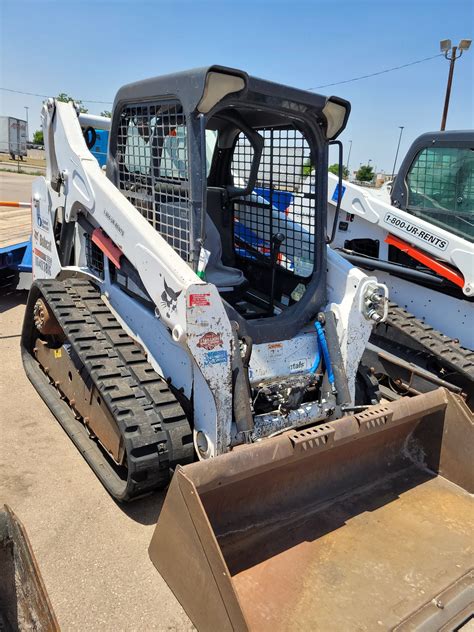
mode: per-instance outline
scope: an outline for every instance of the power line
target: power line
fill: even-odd
[[[343,84],[353,82],[379,75],[387,73],[424,62],[441,56],[444,54],[440,53],[435,55],[401,65],[383,70],[365,75],[345,80],[317,86],[313,88],[309,88],[306,90],[316,90],[322,88]]]
[[[444,54],[440,53],[435,55],[394,67],[372,73],[349,79],[320,85],[312,88],[306,88],[311,91],[319,89],[353,82],[391,72],[428,61],[441,56]],[[40,94],[0,87],[1,90],[13,93],[44,98],[49,98],[51,95]],[[81,102],[88,103],[92,103],[106,105],[111,105],[112,102],[88,99],[81,99]]]
[[[7,91],[7,92],[38,97],[43,98],[48,98],[52,95],[46,95],[28,92],[22,91],[1,87],[0,86],[0,90]],[[103,101],[87,99],[81,99],[81,102],[88,103],[111,105],[112,102]]]

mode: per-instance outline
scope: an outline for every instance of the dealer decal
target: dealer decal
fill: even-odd
[[[204,366],[214,365],[222,363],[227,363],[228,355],[226,350],[222,350],[218,351],[210,351],[205,354],[204,359]]]
[[[289,365],[290,373],[294,373],[306,370],[309,368],[308,365],[308,360],[306,359],[302,359],[291,362]]]
[[[51,252],[51,248],[52,240],[46,238],[41,234],[38,235],[39,246],[44,249],[50,252]]]
[[[396,227],[416,238],[432,245],[443,251],[448,247],[449,243],[447,240],[438,237],[403,219],[392,213],[387,213],[384,219],[385,223],[391,226]]]
[[[197,347],[205,349],[210,351],[217,347],[221,347],[223,344],[222,336],[220,334],[212,332],[208,332],[202,336],[197,343]]]
[[[41,215],[41,211],[39,203],[36,206],[36,216],[35,214],[37,226],[41,229],[47,232],[49,231],[49,220],[48,216]]]
[[[51,276],[52,258],[44,253],[37,248],[33,248],[34,260],[34,266],[40,269],[47,276]]]
[[[51,239],[47,239],[43,234],[36,229],[34,229],[33,232],[33,243],[37,245],[41,248],[51,252],[52,248],[52,241]]]

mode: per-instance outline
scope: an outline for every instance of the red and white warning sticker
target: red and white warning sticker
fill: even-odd
[[[189,307],[200,306],[210,306],[210,293],[197,293],[195,294],[189,294]]]

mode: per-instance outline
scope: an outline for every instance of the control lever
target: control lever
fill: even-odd
[[[285,240],[285,235],[282,233],[277,233],[272,236],[271,243],[271,266],[272,270],[271,277],[271,285],[269,307],[269,313],[273,313],[274,303],[275,286],[276,268],[278,257],[282,245]]]

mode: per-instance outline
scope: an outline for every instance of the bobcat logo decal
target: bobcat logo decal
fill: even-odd
[[[177,292],[168,286],[164,279],[164,290],[161,295],[161,305],[164,311],[167,318],[169,319],[172,313],[176,311],[177,307],[177,300],[182,291],[182,290]]]

